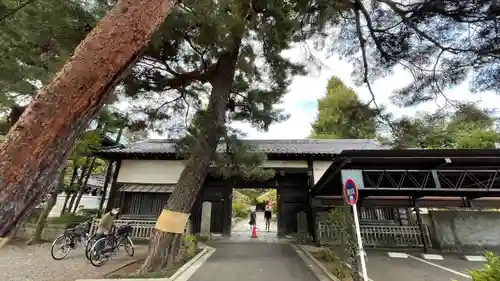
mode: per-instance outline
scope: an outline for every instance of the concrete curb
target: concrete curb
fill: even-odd
[[[316,276],[320,281],[326,281],[327,279],[333,281],[340,281],[340,279],[335,276],[319,261],[313,256],[301,245],[295,246],[297,245],[291,245],[297,252],[301,257],[306,264],[307,264],[307,260],[305,260],[303,256],[299,253],[299,251],[303,253],[308,259],[312,261],[314,265],[312,265],[318,269],[316,270],[308,265],[311,269],[311,270]],[[319,270],[320,272],[317,271]]]
[[[203,256],[211,249],[214,249],[202,243],[199,243],[200,247],[203,248],[201,252],[199,253],[194,257],[186,263],[173,274],[168,280],[171,281],[179,279],[180,276],[189,268]]]
[[[103,278],[106,276],[110,275],[128,266],[133,264],[145,260],[142,258],[140,259],[134,260],[126,263],[122,265],[117,268],[113,269],[113,270],[106,273],[101,276]],[[87,259],[85,260],[90,263]],[[104,280],[102,279],[100,279],[100,280]]]
[[[207,245],[200,243],[200,246],[203,247],[204,254],[199,253],[196,257],[191,260],[189,266],[188,264],[189,262],[185,264],[186,266],[183,271],[182,269],[178,270],[175,274],[170,277],[169,281],[187,281],[210,257],[216,250],[216,249]]]
[[[204,248],[198,254],[178,269],[171,277],[167,278],[130,278],[108,279],[78,279],[75,281],[119,281],[123,280],[144,281],[173,281],[177,280],[182,279],[182,275],[196,262],[202,257],[208,253],[213,254],[215,251],[215,249],[211,247],[201,243],[199,243],[201,248]],[[120,267],[120,268],[114,270],[105,275],[108,275],[119,270],[129,265],[139,261],[140,260],[136,260]]]

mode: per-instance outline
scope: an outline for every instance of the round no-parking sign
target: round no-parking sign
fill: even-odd
[[[352,179],[347,179],[344,184],[344,195],[348,204],[350,205],[354,205],[357,203],[358,197],[358,191],[357,187],[355,183]]]

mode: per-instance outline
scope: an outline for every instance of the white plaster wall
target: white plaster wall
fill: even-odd
[[[83,195],[79,204],[79,206],[83,206],[84,209],[95,209],[99,208],[100,200],[101,200],[101,196],[100,196]],[[55,217],[60,216],[66,197],[66,193],[61,193],[63,194],[58,195],[56,203],[52,209],[49,214],[49,217]],[[105,199],[104,206],[106,206],[107,202]]]
[[[261,167],[268,168],[308,168],[307,161],[291,161],[273,160],[269,160],[262,163]]]
[[[176,184],[185,165],[184,161],[174,160],[123,160],[118,175],[117,182],[132,183],[166,184]]]
[[[120,183],[138,183],[161,184],[176,184],[185,165],[184,161],[176,160],[123,160],[120,169],[117,180]],[[270,160],[265,162],[260,166],[267,168],[307,168],[307,161],[292,161]]]
[[[328,168],[329,168],[332,163],[332,161],[313,161],[313,168],[314,184],[316,184],[320,179]]]

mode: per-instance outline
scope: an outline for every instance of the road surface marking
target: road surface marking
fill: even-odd
[[[465,258],[464,259],[468,261],[475,262],[485,262],[486,260],[487,259],[483,256],[467,255],[463,257]]]
[[[408,254],[404,253],[392,252],[388,252],[387,255],[392,258],[408,258]]]
[[[427,260],[442,260],[444,259],[443,256],[435,254],[421,254],[421,257]]]
[[[422,262],[433,266],[441,269],[455,274],[469,279],[472,279],[472,277],[464,273],[459,272],[445,267],[428,261],[424,259],[419,258],[409,255],[409,257],[410,257],[417,260]]]

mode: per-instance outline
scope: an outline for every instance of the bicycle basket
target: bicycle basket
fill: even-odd
[[[118,227],[116,231],[116,235],[121,236],[121,235],[130,234],[132,232],[133,228],[133,227],[129,225],[126,225]]]

